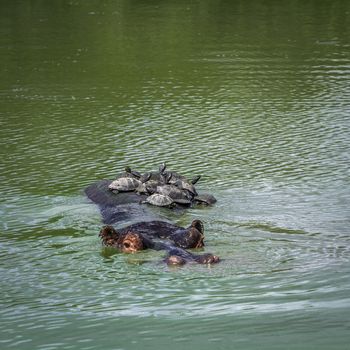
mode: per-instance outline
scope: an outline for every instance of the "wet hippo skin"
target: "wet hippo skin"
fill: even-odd
[[[209,253],[201,255],[190,253],[184,249],[199,248],[204,247],[204,228],[201,220],[194,220],[188,227],[184,228],[163,220],[159,220],[159,217],[146,206],[139,204],[146,197],[132,192],[126,192],[115,194],[108,189],[108,185],[112,182],[109,180],[101,180],[87,187],[85,191],[88,198],[99,206],[102,217],[102,221],[107,225],[102,228],[99,235],[104,245],[113,247],[122,252],[131,253],[145,249],[165,250],[168,254],[164,261],[170,265],[181,265],[189,262],[206,264],[215,263],[219,261],[218,257]],[[129,222],[134,222],[133,224],[122,227],[115,228],[111,225],[120,225]]]
[[[155,240],[145,232],[149,232],[153,236],[155,227],[145,229],[150,222],[143,223],[140,223],[142,227],[142,233],[133,225],[127,226],[120,230],[116,230],[113,226],[109,225],[102,227],[99,235],[104,245],[107,246],[113,247],[124,253],[133,253],[137,251],[147,249],[164,250],[168,253],[164,261],[170,265],[181,265],[188,263],[210,264],[219,262],[219,257],[216,256],[210,253],[202,254],[195,254],[187,251],[175,245],[174,242],[166,241],[161,241]],[[152,225],[156,225],[160,222],[151,222]],[[202,240],[204,237],[199,240],[200,244],[203,244]]]

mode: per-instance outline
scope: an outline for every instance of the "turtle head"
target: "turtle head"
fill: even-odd
[[[126,173],[130,174],[132,177],[139,178],[141,177],[141,175],[138,171],[132,170],[130,166],[126,166],[124,169]]]
[[[173,174],[170,172],[164,172],[164,180],[165,184],[169,184]]]
[[[140,179],[141,182],[144,183],[148,181],[151,177],[152,176],[151,172],[147,172],[143,174],[142,174],[139,179]]]
[[[164,161],[159,167],[159,173],[162,174],[165,172],[166,167],[166,163]]]
[[[183,190],[183,182],[181,180],[177,180],[177,181],[172,184],[181,190]]]
[[[191,181],[192,186],[193,185],[197,183],[201,177],[201,175],[199,175],[195,176]]]

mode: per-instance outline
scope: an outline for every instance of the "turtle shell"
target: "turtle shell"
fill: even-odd
[[[111,190],[116,190],[122,192],[133,191],[137,189],[140,185],[142,183],[138,180],[132,177],[122,177],[113,181],[108,187]]]
[[[135,192],[139,194],[148,194],[148,190],[147,189],[146,184],[141,182],[139,186],[135,189]]]
[[[175,184],[179,189],[187,191],[193,196],[196,196],[198,194],[193,184],[187,181],[182,180],[178,180]]]
[[[162,186],[157,186],[156,193],[162,194],[163,195],[168,196],[176,203],[184,205],[188,205],[192,203],[186,192],[181,190],[180,189],[173,185],[164,185]]]
[[[154,180],[150,180],[145,183],[145,187],[148,193],[151,194],[155,193],[157,189],[158,186],[162,184],[158,181]]]
[[[166,175],[168,179],[168,183],[173,184],[174,184],[179,180],[183,181],[187,181],[187,180],[184,176],[179,174],[175,172],[167,171],[169,172],[165,172]]]
[[[174,198],[173,201],[174,203],[186,206],[188,206],[192,204],[192,201],[190,199],[182,198]]]
[[[204,193],[202,194],[200,194],[194,197],[194,201],[198,203],[198,204],[211,205],[212,205],[217,202],[216,198],[213,195]]]
[[[163,207],[170,206],[174,203],[172,199],[168,196],[162,194],[156,193],[155,193],[146,198],[146,202],[153,205]]]

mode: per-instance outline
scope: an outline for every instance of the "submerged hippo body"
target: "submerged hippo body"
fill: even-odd
[[[116,206],[134,203],[140,203],[141,200],[145,200],[147,196],[146,195],[138,194],[134,192],[121,192],[117,194],[113,192],[109,189],[109,186],[112,182],[112,180],[101,180],[92,184],[85,189],[85,193],[90,200],[97,204],[101,206]]]
[[[147,196],[133,192],[123,192],[116,194],[111,191],[108,186],[113,182],[110,180],[102,180],[92,184],[85,189],[86,196],[93,202],[99,206],[103,223],[108,224],[112,224],[139,220],[150,220],[160,218],[152,213],[148,207],[140,205],[140,201],[145,200]]]

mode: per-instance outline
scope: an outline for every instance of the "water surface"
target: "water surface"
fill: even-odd
[[[0,345],[1,349],[187,349],[282,349],[347,349],[350,339],[350,282],[349,147],[350,131],[350,4],[345,1],[248,1],[75,1],[54,2],[34,1],[2,1],[0,6],[1,100],[0,133],[0,266],[1,272]],[[142,171],[156,169],[163,160],[172,168],[189,176],[202,174],[198,189],[213,192],[219,201],[213,208],[194,208],[182,213],[169,213],[160,209],[158,214],[186,227],[193,218],[203,219],[206,229],[206,250],[219,255],[223,262],[214,266],[187,265],[180,268],[170,268],[161,263],[163,253],[150,251],[126,255],[102,249],[97,234],[102,223],[98,209],[83,196],[82,189],[97,179],[112,178],[127,164]]]

